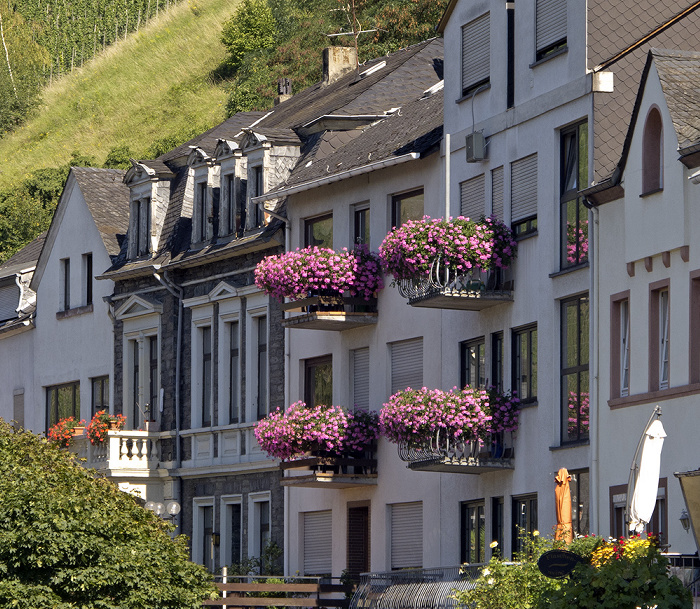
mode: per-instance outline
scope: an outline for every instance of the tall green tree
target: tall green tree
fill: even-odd
[[[122,492],[111,482],[84,469],[67,453],[35,435],[14,428],[0,419],[0,539],[0,607],[23,609],[50,608],[55,609],[84,608],[117,609],[169,609],[200,608],[204,599],[210,597],[213,591],[210,577],[204,568],[189,561],[186,543],[182,536],[172,540],[169,535],[169,525],[138,505],[134,497]]]

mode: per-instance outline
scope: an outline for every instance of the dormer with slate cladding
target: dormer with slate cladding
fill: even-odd
[[[127,172],[124,178],[124,182],[130,189],[130,213],[128,235],[128,258],[132,260],[144,257],[150,257],[161,248],[161,233],[170,198],[170,190],[171,180],[175,177],[172,171],[163,163],[159,161],[136,161],[132,159],[132,166]]]
[[[245,230],[246,216],[247,166],[247,160],[237,142],[219,138],[214,154],[215,159],[219,166],[219,172],[220,184],[218,236],[223,238],[241,236]]]
[[[198,146],[193,146],[186,162],[189,168],[185,195],[185,199],[191,198],[192,204],[192,230],[191,245],[197,247],[209,242],[218,234],[219,222],[219,166],[215,163],[215,159]]]
[[[244,129],[245,134],[241,143],[241,147],[247,159],[247,210],[246,229],[251,230],[266,225],[269,221],[269,216],[264,215],[259,205],[255,204],[250,200],[284,183],[288,178],[300,155],[301,140],[292,129],[278,128],[256,129]],[[265,204],[266,209],[274,209],[275,200]]]

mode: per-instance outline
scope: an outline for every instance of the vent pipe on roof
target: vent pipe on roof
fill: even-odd
[[[292,97],[292,86],[290,78],[279,78],[277,82],[277,86],[278,94],[274,101],[274,106],[287,100]]]
[[[348,47],[334,46],[324,48],[323,53],[323,79],[322,84],[325,85],[331,84],[347,73],[357,68],[357,53],[355,47]]]

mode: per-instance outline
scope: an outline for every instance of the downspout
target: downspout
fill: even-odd
[[[599,208],[591,207],[589,213],[589,226],[593,226],[593,230],[589,232],[589,240],[593,241],[591,250],[593,255],[589,257],[591,277],[591,293],[590,297],[592,317],[589,332],[589,341],[593,347],[591,351],[591,365],[592,369],[591,382],[591,391],[594,397],[594,406],[593,413],[594,426],[593,433],[589,433],[591,444],[591,482],[590,489],[592,510],[591,515],[590,530],[598,531],[600,526],[599,458],[600,436],[600,411],[603,400],[600,394],[599,373],[600,332],[599,334],[600,318],[598,297],[599,291],[599,273],[598,269],[599,245],[598,233],[599,229]]]
[[[167,269],[162,276],[157,272],[161,269],[160,265],[153,265],[153,275],[156,280],[168,290],[178,301],[178,310],[175,381],[175,424],[176,428],[175,445],[175,470],[179,471],[181,464],[180,433],[181,429],[181,405],[180,390],[181,368],[181,354],[183,329],[182,325],[183,311],[183,288],[175,284],[168,276]],[[182,478],[178,475],[178,495],[177,499],[181,506],[183,502]],[[177,526],[180,526],[180,521],[182,512],[179,513]]]
[[[451,160],[451,138],[449,133],[444,133],[445,145],[445,172],[444,176],[445,182],[445,221],[449,220],[451,208],[450,205],[450,190],[451,168],[450,164]]]

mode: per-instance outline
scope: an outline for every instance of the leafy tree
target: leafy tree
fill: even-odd
[[[131,166],[130,158],[134,156],[126,143],[112,147],[109,151],[103,165],[104,168],[117,169],[129,169]]]
[[[0,533],[0,607],[65,609],[78,607],[107,609],[198,608],[213,591],[210,577],[204,568],[188,561],[188,550],[183,536],[172,540],[169,535],[171,526],[138,505],[136,498],[120,491],[114,484],[81,467],[72,456],[37,436],[14,428],[0,420]]]
[[[233,69],[238,69],[242,63],[246,55],[253,52],[271,48],[275,45],[276,31],[276,24],[271,9],[265,0],[243,0],[230,19],[224,23],[222,34],[222,41],[229,54],[228,62]]]

